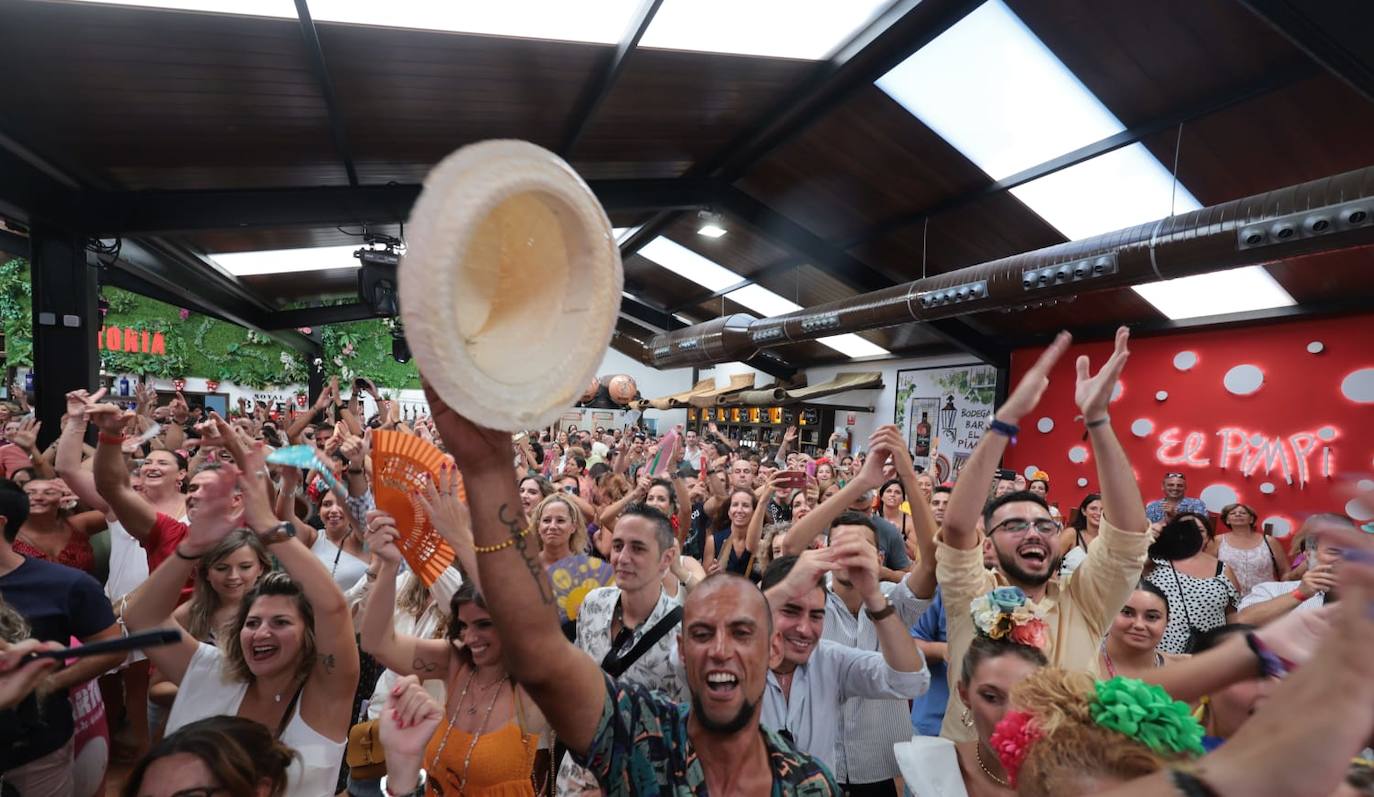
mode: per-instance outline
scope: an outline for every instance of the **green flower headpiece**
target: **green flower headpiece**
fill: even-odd
[[[1174,755],[1185,753],[1201,756],[1204,752],[1202,744],[1203,728],[1192,715],[1188,705],[1172,698],[1162,687],[1135,679],[1118,676],[1096,684],[1096,698],[1089,709],[1096,724],[1123,734],[1144,744],[1156,753]]]

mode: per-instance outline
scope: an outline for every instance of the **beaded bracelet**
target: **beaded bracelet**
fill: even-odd
[[[1283,678],[1295,667],[1293,663],[1283,658],[1266,645],[1254,632],[1245,633],[1245,641],[1258,660],[1263,677]]]
[[[523,529],[505,541],[494,545],[484,546],[478,546],[474,545],[474,552],[480,554],[491,553],[499,551],[514,545],[517,539],[525,537],[528,533],[528,529]]]

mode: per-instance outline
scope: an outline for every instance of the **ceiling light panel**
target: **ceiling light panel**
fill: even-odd
[[[1133,290],[1171,320],[1176,320],[1259,310],[1296,305],[1295,300],[1272,276],[1263,266],[1256,265],[1134,286]]]
[[[851,38],[890,3],[885,0],[665,0],[640,42],[641,47],[814,60],[826,58]]]
[[[718,291],[737,284],[744,279],[739,275],[719,265],[707,258],[665,237],[658,236],[637,251],[639,255],[701,286],[713,291]]]
[[[359,260],[353,256],[360,246],[342,246],[209,254],[209,259],[235,277],[359,267]]]
[[[1001,0],[990,0],[878,80],[877,85],[991,177],[998,181],[1124,130],[1124,126]],[[1072,241],[1201,207],[1184,186],[1174,186],[1171,174],[1143,145],[1135,144],[1013,188],[1014,195]]]
[[[889,351],[853,333],[818,338],[816,341],[852,358],[879,357],[891,356]]]

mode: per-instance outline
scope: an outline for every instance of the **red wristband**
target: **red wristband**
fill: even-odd
[[[1309,596],[1304,596],[1301,592],[1301,588],[1295,588],[1289,595],[1301,603],[1309,599]]]
[[[123,435],[109,435],[103,432],[98,434],[98,442],[102,444],[108,444],[122,446],[125,439]]]

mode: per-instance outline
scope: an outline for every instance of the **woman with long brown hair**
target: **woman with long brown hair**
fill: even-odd
[[[172,797],[227,794],[237,797],[287,797],[288,768],[297,757],[295,751],[279,741],[261,724],[240,717],[214,716],[188,724],[156,745],[134,768],[121,791],[121,797]]]
[[[534,778],[535,761],[545,723],[533,700],[511,679],[503,661],[501,644],[481,596],[471,580],[463,584],[451,601],[449,627],[444,639],[425,639],[396,633],[392,619],[395,608],[395,581],[402,557],[395,543],[400,536],[390,515],[376,511],[369,513],[367,543],[381,560],[377,581],[361,620],[362,648],[399,676],[415,675],[422,680],[441,679],[445,686],[445,721],[440,723],[425,749],[424,766],[431,780],[427,794],[461,794],[470,797],[530,797],[544,793],[550,782],[546,769],[537,790]]]

